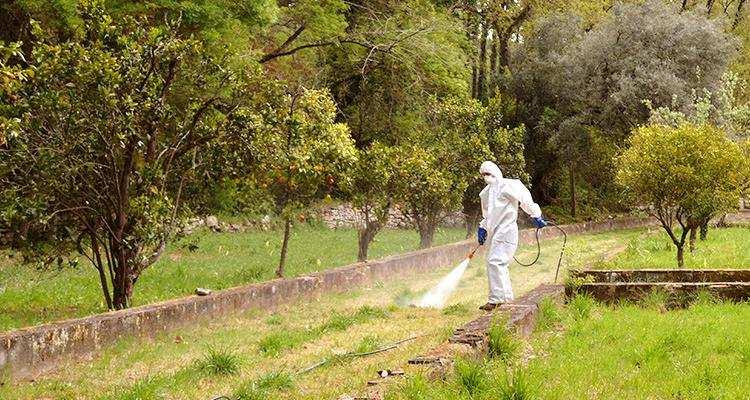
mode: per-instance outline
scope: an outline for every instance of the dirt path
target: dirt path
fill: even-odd
[[[99,358],[87,363],[76,363],[58,373],[35,382],[0,388],[0,398],[7,399],[211,399],[221,394],[230,395],[244,385],[251,385],[261,377],[280,371],[292,375],[293,387],[275,391],[280,398],[304,399],[336,398],[345,393],[357,393],[368,379],[374,378],[377,370],[401,366],[410,358],[431,348],[445,340],[455,327],[476,317],[480,312],[476,307],[484,302],[487,288],[484,260],[475,258],[445,310],[419,309],[398,306],[433,286],[451,266],[435,273],[422,275],[410,281],[391,282],[341,295],[327,296],[316,301],[287,306],[272,314],[256,311],[146,341],[124,340]],[[576,267],[591,263],[622,248],[639,233],[635,231],[571,237],[567,247],[566,267]],[[518,296],[542,283],[553,281],[561,240],[544,243],[539,263],[532,267],[511,266],[511,276]],[[302,375],[294,373],[322,359],[348,351],[370,349],[416,335],[423,335],[390,351],[364,358],[329,364]],[[198,369],[209,348],[232,352],[240,361],[239,373],[230,375],[210,375]],[[534,258],[536,247],[527,246],[519,251],[518,258],[523,262]]]

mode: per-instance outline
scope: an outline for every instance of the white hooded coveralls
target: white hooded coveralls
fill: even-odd
[[[496,304],[512,301],[514,297],[508,267],[518,245],[518,232],[517,221],[519,205],[529,215],[536,218],[541,217],[541,209],[533,200],[529,191],[519,179],[504,179],[498,166],[490,161],[485,161],[480,168],[480,173],[489,173],[495,178],[493,182],[488,184],[479,194],[481,201],[483,219],[479,226],[487,230],[487,241],[489,245],[487,256],[487,269],[489,285],[489,303]]]

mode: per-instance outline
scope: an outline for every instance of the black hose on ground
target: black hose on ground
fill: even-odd
[[[560,231],[563,235],[563,242],[562,246],[558,260],[554,282],[556,283],[557,281],[564,253],[567,241],[567,235],[565,231],[558,225],[552,221],[547,221],[548,225],[553,226]],[[539,237],[541,228],[537,228],[535,232],[535,236],[537,248],[537,252],[536,256],[532,262],[528,264],[521,263],[514,255],[513,259],[520,265],[525,267],[529,267],[535,264],[540,259],[541,249]]]

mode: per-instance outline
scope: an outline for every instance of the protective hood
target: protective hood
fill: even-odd
[[[499,183],[503,177],[502,173],[500,169],[494,162],[490,161],[486,161],[481,164],[480,169],[480,173],[487,173],[491,174],[495,178],[493,183]],[[492,184],[489,181],[488,184]]]
[[[500,191],[503,176],[501,170],[494,162],[490,161],[486,161],[481,164],[480,169],[480,173],[488,173],[492,175],[492,177],[484,177],[485,181],[488,185],[489,193],[489,198],[494,199],[496,198]],[[495,200],[489,202],[488,210],[489,214],[493,212]]]

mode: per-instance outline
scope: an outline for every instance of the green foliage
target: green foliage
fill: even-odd
[[[18,116],[13,116],[14,112],[15,104],[18,100],[18,95],[21,91],[23,87],[23,82],[30,78],[33,74],[33,70],[9,63],[11,59],[15,59],[22,58],[21,43],[14,43],[4,46],[0,46],[0,98],[2,101],[0,104],[0,146],[4,146],[9,139],[17,138],[21,132],[21,120]]]
[[[258,184],[272,193],[279,212],[286,217],[290,216],[331,192],[335,183],[348,179],[344,173],[350,169],[356,160],[356,153],[347,129],[346,125],[334,122],[335,116],[335,107],[326,91],[304,89],[299,93],[283,96],[279,105],[275,109],[279,114],[265,116],[264,124],[251,127],[254,140],[252,149],[259,164],[264,166],[253,172]]]
[[[437,225],[444,219],[446,212],[455,210],[461,203],[469,181],[475,180],[477,167],[489,154],[484,122],[485,110],[478,101],[451,97],[444,99],[433,99],[431,105],[432,111],[424,126],[411,135],[408,144],[400,146],[403,152],[398,161],[398,170],[397,181],[403,186],[397,190],[406,215],[421,234],[421,247],[429,247]]]
[[[327,91],[301,89],[296,93],[279,95],[277,102],[262,119],[246,126],[253,140],[251,150],[259,167],[248,171],[258,186],[269,192],[273,199],[275,210],[286,222],[283,245],[277,275],[283,278],[286,251],[292,219],[315,203],[329,196],[337,186],[347,187],[348,173],[356,161],[357,153],[345,124],[335,122],[335,106]]]
[[[649,123],[656,125],[666,125],[676,127],[685,123],[691,123],[697,125],[711,124],[722,129],[730,139],[736,142],[741,142],[750,138],[750,105],[746,101],[747,95],[746,90],[747,82],[731,71],[722,76],[720,88],[714,93],[704,89],[703,94],[693,93],[692,100],[687,112],[679,110],[685,107],[677,103],[677,99],[673,99],[673,105],[654,108],[649,100],[645,102],[650,111]]]
[[[636,130],[631,140],[631,147],[619,158],[618,182],[624,186],[633,197],[637,204],[643,204],[659,219],[678,250],[678,264],[682,266],[681,249],[689,229],[694,228],[718,213],[733,209],[737,204],[744,179],[745,159],[738,145],[730,141],[722,131],[709,125],[683,124],[675,128],[662,125],[653,125],[642,127]],[[679,223],[683,233],[678,238],[672,228],[675,221]]]
[[[677,110],[689,109],[693,93],[716,92],[732,60],[735,38],[723,30],[719,22],[708,18],[704,12],[680,12],[679,8],[660,0],[636,2],[593,2],[587,6],[599,11],[591,21],[591,14],[581,8],[580,2],[563,3],[551,9],[560,9],[534,21],[510,62],[510,88],[518,101],[521,120],[529,131],[526,144],[535,151],[527,156],[533,184],[538,189],[532,194],[544,196],[541,201],[550,202],[559,198],[570,199],[573,209],[573,190],[578,188],[577,198],[594,204],[594,208],[622,209],[618,188],[613,184],[616,167],[612,164],[613,156],[625,143],[633,128],[646,123],[650,112],[643,102],[648,99],[656,108],[671,105]]]
[[[396,181],[397,173],[396,169],[398,152],[396,148],[384,145],[379,142],[374,142],[367,148],[360,151],[357,162],[349,174],[348,186],[344,189],[355,210],[360,213],[363,223],[358,229],[359,261],[366,260],[369,246],[379,231],[387,224],[391,210],[398,198],[397,193],[399,186]]]
[[[236,117],[241,114],[246,78],[224,68],[221,58],[203,51],[202,43],[177,36],[175,24],[152,27],[129,18],[115,22],[97,1],[84,1],[79,10],[81,26],[69,41],[35,41],[33,55],[28,60],[28,78],[5,90],[15,92],[18,98],[0,109],[3,121],[16,121],[17,129],[1,152],[0,167],[2,222],[29,233],[20,238],[28,248],[37,249],[45,243],[64,255],[74,248],[88,257],[99,271],[102,288],[110,308],[123,308],[129,305],[133,285],[142,271],[157,259],[163,249],[182,201],[181,192],[184,185],[192,183],[201,160],[199,156],[211,143],[234,140]],[[16,67],[3,63],[3,73],[18,71]]]
[[[365,148],[375,141],[388,146],[400,144],[430,113],[430,94],[441,97],[466,95],[468,88],[468,78],[466,46],[466,37],[457,20],[440,8],[425,0],[370,2],[366,8],[354,7],[350,9],[348,36],[339,46],[328,49],[325,60],[331,72],[330,88],[359,148]]]

